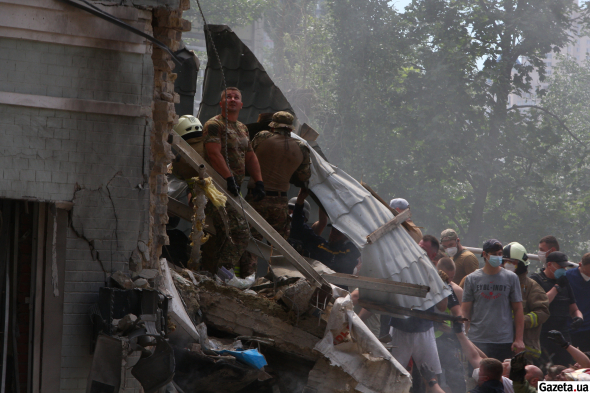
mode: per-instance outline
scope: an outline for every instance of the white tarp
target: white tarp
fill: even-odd
[[[350,295],[337,299],[330,313],[324,338],[316,344],[315,349],[320,352],[330,360],[331,365],[340,367],[344,372],[352,377],[357,383],[354,389],[359,392],[368,393],[399,393],[409,391],[411,384],[411,376],[397,361],[355,313]]]
[[[348,237],[360,250],[363,264],[359,276],[388,279],[394,281],[430,286],[430,291],[425,298],[421,298],[362,289],[361,294],[362,299],[421,310],[426,310],[448,296],[450,292],[439,277],[437,271],[423,250],[419,247],[402,226],[390,231],[371,245],[366,244],[366,236],[379,228],[394,217],[392,213],[369,193],[362,185],[341,169],[330,164],[311,148],[311,175],[309,187],[322,203],[334,226]],[[307,143],[292,132],[291,136]]]

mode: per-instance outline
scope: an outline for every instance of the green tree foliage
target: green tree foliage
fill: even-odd
[[[209,24],[224,24],[234,28],[246,26],[260,19],[265,11],[274,4],[274,0],[198,0],[201,6],[204,14]],[[190,0],[191,6],[190,11],[184,14],[196,26],[203,27],[202,18],[198,10],[198,5],[196,0]]]

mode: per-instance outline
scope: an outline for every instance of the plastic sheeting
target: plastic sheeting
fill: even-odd
[[[354,387],[355,391],[366,393],[397,393],[409,391],[411,384],[411,377],[405,369],[377,339],[370,330],[354,312],[351,297],[349,295],[337,299],[330,313],[325,336],[321,341],[316,344],[315,348],[330,360],[331,365],[340,367],[344,372],[352,377],[358,383]]]
[[[333,225],[350,239],[361,252],[362,264],[359,276],[387,279],[394,281],[430,286],[430,291],[425,298],[421,298],[364,289],[361,292],[361,299],[421,310],[426,310],[445,298],[451,293],[437,274],[437,270],[425,253],[416,243],[401,225],[386,234],[369,246],[365,237],[395,217],[392,213],[376,199],[357,181],[341,169],[329,163],[310,147],[311,155],[311,175],[309,187],[322,203]],[[291,136],[308,143],[292,132]]]

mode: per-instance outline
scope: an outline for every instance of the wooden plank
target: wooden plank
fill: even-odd
[[[300,130],[300,137],[307,141],[315,141],[319,137],[319,133],[314,129],[306,123],[303,123]]]
[[[372,244],[380,238],[392,230],[397,227],[411,217],[411,213],[409,208],[406,209],[372,233],[367,236],[367,243]]]
[[[43,328],[40,393],[58,393],[60,389],[60,384],[62,352],[64,295],[66,240],[68,224],[68,212],[57,208],[53,205],[48,205],[47,235],[45,253],[45,262],[43,309]]]
[[[432,312],[410,309],[398,306],[367,301],[359,299],[358,303],[361,307],[378,314],[383,314],[395,316],[404,315],[433,321],[443,323],[446,321],[466,321],[468,320],[459,316],[454,316],[447,314],[440,314]]]
[[[328,282],[312,268],[302,256],[297,253],[285,239],[274,230],[271,225],[266,222],[241,196],[235,197],[226,190],[226,181],[185,141],[179,135],[172,135],[171,144],[186,161],[197,171],[200,165],[205,165],[207,171],[211,177],[214,184],[227,198],[227,203],[240,212],[243,208],[244,217],[250,224],[255,229],[271,243],[273,247],[300,271],[313,286],[320,288],[323,286],[329,288]]]
[[[193,209],[187,205],[169,196],[168,197],[168,212],[176,216],[191,222],[192,220]]]
[[[44,261],[45,255],[44,251],[46,227],[47,203],[39,203],[38,212],[36,219],[37,232],[34,245],[35,249],[34,287],[34,296],[31,297],[31,301],[34,305],[34,316],[31,322],[34,329],[32,343],[33,347],[32,382],[32,388],[31,393],[40,393],[41,358],[42,316],[43,288],[44,270]]]
[[[383,292],[400,294],[404,295],[424,298],[430,290],[430,287],[416,284],[398,282],[384,279],[365,277],[341,273],[336,273],[322,276],[329,282],[336,285],[345,285],[351,288],[357,287],[363,289],[368,289]]]
[[[394,209],[390,207],[388,203],[384,200],[366,183],[362,181],[359,183],[372,194],[371,195],[377,199],[380,202],[387,208],[391,211],[394,216],[396,216],[401,213],[399,213]]]

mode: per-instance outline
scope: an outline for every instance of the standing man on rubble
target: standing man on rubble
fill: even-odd
[[[287,193],[291,183],[298,187],[303,187],[311,176],[310,161],[310,151],[304,143],[290,136],[293,129],[294,116],[289,112],[281,111],[274,114],[269,125],[270,131],[265,130],[258,132],[252,141],[252,146],[258,160],[262,176],[265,181],[265,187],[266,197],[262,200],[257,200],[256,195],[250,191],[255,190],[255,182],[251,177],[248,187],[249,191],[246,200],[283,238],[288,239],[290,228],[290,222]],[[247,252],[242,258],[239,268],[247,270],[242,274],[247,275],[256,270],[257,257]],[[262,240],[262,236],[256,232],[252,235],[259,240]]]
[[[455,230],[451,229],[446,229],[441,234],[440,242],[448,256],[452,258],[456,268],[455,275],[453,282],[457,284],[461,283],[464,277],[470,274],[479,268],[479,263],[477,257],[471,252],[463,247]]]
[[[238,121],[239,112],[243,106],[241,93],[236,87],[229,87],[221,92],[220,102],[221,114],[214,117],[205,123],[203,130],[204,158],[226,181],[228,192],[237,197],[240,191],[240,187],[247,169],[254,182],[254,188],[250,191],[253,198],[258,201],[265,197],[265,191],[259,164],[250,142],[246,126]],[[226,206],[229,224],[231,239],[227,237],[221,215],[211,204],[207,204],[206,214],[213,217],[216,234],[213,244],[204,248],[204,255],[203,259],[206,269],[215,273],[219,267],[223,267],[239,270],[238,263],[248,244],[250,235],[247,224],[241,213],[230,206]]]
[[[489,357],[502,361],[512,357],[512,352],[518,353],[525,350],[525,346],[523,341],[524,319],[521,288],[519,280],[516,274],[501,267],[503,250],[502,244],[497,239],[489,239],[483,245],[484,267],[468,275],[465,280],[462,304],[462,315],[470,321],[465,323],[465,329],[471,341]]]
[[[419,227],[414,224],[410,217],[406,220],[407,226],[406,228],[411,237],[418,243],[422,240],[423,235]],[[401,198],[395,198],[390,201],[390,207],[400,213],[406,209],[410,208],[409,202],[405,199]]]

